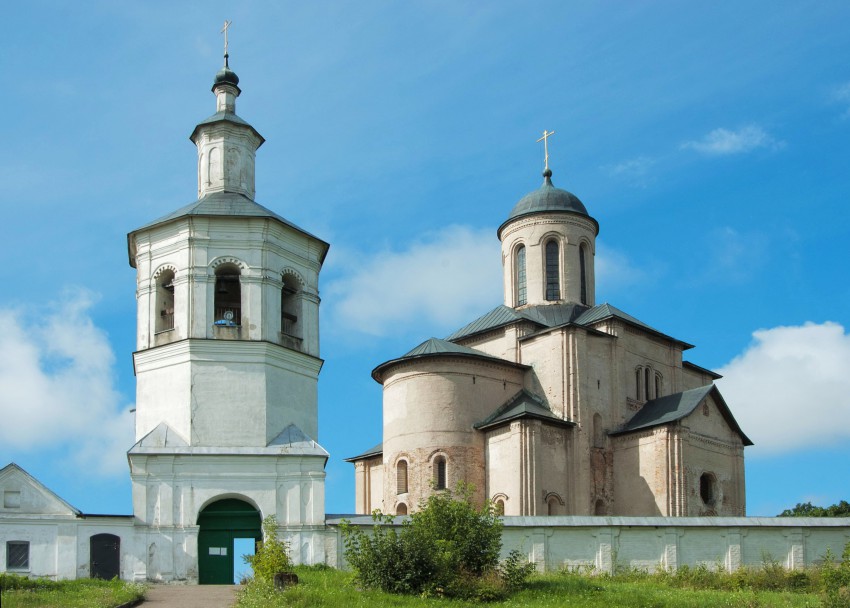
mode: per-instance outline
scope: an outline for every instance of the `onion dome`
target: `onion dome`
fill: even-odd
[[[225,65],[219,70],[215,76],[214,83],[212,88],[214,91],[216,87],[222,85],[230,85],[237,88],[238,91],[239,76],[229,68],[227,55],[225,55]]]
[[[525,195],[513,208],[505,222],[499,227],[499,235],[507,223],[524,216],[540,213],[562,212],[578,214],[590,217],[584,204],[573,194],[565,190],[555,187],[551,181],[552,171],[547,168],[543,173],[544,181],[540,188]]]

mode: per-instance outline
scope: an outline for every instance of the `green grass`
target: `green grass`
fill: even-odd
[[[614,577],[596,577],[570,573],[548,573],[534,576],[527,587],[507,600],[492,605],[507,608],[559,608],[566,605],[579,608],[659,608],[672,607],[697,608],[713,607],[736,608],[785,608],[818,607],[822,605],[817,593],[755,590],[747,588],[735,590],[696,589],[691,586],[684,587],[671,576],[656,576],[631,573]],[[281,593],[257,583],[253,583],[240,592],[237,608],[312,607],[328,608],[441,607],[452,608],[482,606],[475,602],[393,595],[377,591],[358,589],[351,573],[330,569],[300,568],[296,569],[301,584]]]
[[[108,581],[89,579],[83,579],[68,581],[53,581],[45,579],[29,579],[15,575],[1,574],[0,579],[0,604],[5,608],[112,608],[144,597],[145,585],[124,582],[119,580]]]

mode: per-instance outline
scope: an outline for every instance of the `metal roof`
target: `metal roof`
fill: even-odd
[[[687,349],[694,346],[662,333],[632,316],[607,303],[590,308],[577,303],[567,303],[563,304],[543,304],[516,309],[501,305],[449,335],[445,340],[454,341],[521,321],[530,321],[546,328],[550,328],[568,324],[589,326],[610,318],[616,318],[660,337],[679,343]]]
[[[551,180],[551,170],[547,169],[543,173],[544,181],[540,188],[525,195],[514,207],[507,218],[497,230],[497,234],[501,240],[501,232],[506,225],[516,219],[529,215],[541,213],[566,213],[582,215],[594,222],[598,235],[598,223],[589,215],[585,206],[574,194],[554,186]]]
[[[266,141],[252,125],[234,113],[223,111],[219,111],[198,123],[189,138],[194,144],[196,142],[198,131],[201,127],[221,122],[228,122],[235,125],[249,129],[259,138],[260,142],[257,147],[261,146]]]
[[[356,456],[344,459],[347,462],[354,462],[360,460],[365,459],[379,455],[381,455],[383,452],[382,442],[368,450]]]
[[[377,382],[382,383],[382,372],[389,367],[406,360],[448,355],[453,356],[468,357],[485,360],[515,367],[528,368],[528,366],[494,356],[475,349],[432,337],[400,357],[385,362],[374,368],[371,375]]]
[[[574,422],[565,420],[557,416],[547,407],[542,399],[526,390],[522,389],[508,401],[484,420],[473,425],[477,430],[487,430],[520,418],[535,418],[551,423],[566,426],[575,426]]]
[[[707,396],[711,394],[725,420],[734,431],[739,434],[745,446],[753,445],[752,441],[744,434],[728,407],[718,389],[713,383],[705,386],[666,396],[647,401],[642,408],[620,429],[609,434],[617,435],[662,425],[680,420],[690,415]]]
[[[140,227],[128,234],[128,249],[130,257],[130,264],[134,267],[135,254],[131,237],[137,232],[189,216],[214,217],[252,217],[273,219],[287,226],[320,243],[323,249],[319,261],[323,262],[329,248],[329,244],[261,205],[242,194],[231,192],[216,192],[208,194],[200,199]]]

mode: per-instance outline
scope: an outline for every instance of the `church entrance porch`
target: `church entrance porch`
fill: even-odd
[[[262,540],[260,515],[256,508],[244,501],[232,498],[218,500],[204,508],[199,515],[198,522],[200,529],[198,537],[198,554],[199,584],[210,584],[225,585],[234,583],[235,568],[242,566],[242,555],[235,555],[235,550],[241,543],[234,542],[238,539],[252,539],[256,542]]]

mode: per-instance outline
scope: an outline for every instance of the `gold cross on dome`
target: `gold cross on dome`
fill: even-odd
[[[228,30],[232,22],[225,20],[224,25],[220,33],[224,33],[224,55],[226,59],[228,55]]]
[[[550,132],[548,130],[544,130],[541,138],[537,140],[537,142],[544,141],[544,159],[545,169],[547,170],[549,169],[548,162],[549,157],[548,150],[548,138],[555,134],[554,130]]]

